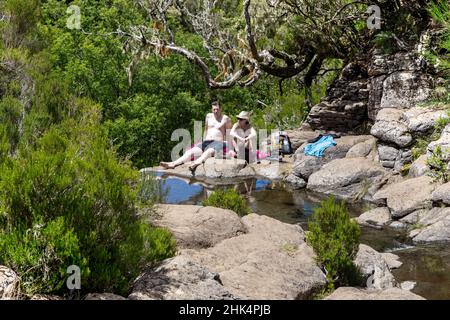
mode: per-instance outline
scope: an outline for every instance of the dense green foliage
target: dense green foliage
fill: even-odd
[[[349,215],[344,202],[337,202],[333,196],[323,201],[315,208],[311,220],[308,225],[307,241],[313,248],[317,256],[317,262],[325,269],[330,291],[337,286],[345,286],[360,285],[361,278],[358,270],[353,261],[358,251],[359,245],[359,240],[361,232],[358,224],[350,219]]]
[[[446,81],[436,88],[436,98],[441,101],[450,102],[450,3],[445,0],[437,0],[430,3],[428,10],[431,16],[441,27],[439,34],[438,44],[428,54],[428,56],[437,68],[440,70]]]
[[[228,189],[224,190],[218,190],[213,192],[207,199],[202,202],[203,206],[211,206],[225,209],[229,209],[235,212],[240,216],[244,216],[250,213],[250,209],[247,204],[245,198],[243,197],[233,189]]]
[[[127,161],[119,161],[108,135],[107,129],[102,123],[103,108],[71,82],[71,77],[60,68],[59,59],[64,53],[62,48],[69,49],[60,44],[60,50],[56,50],[61,39],[56,36],[57,32],[46,25],[47,10],[60,5],[61,1],[49,1],[42,5],[39,1],[9,0],[1,2],[0,9],[10,17],[9,23],[1,23],[0,80],[0,264],[8,266],[17,272],[20,278],[21,293],[28,296],[38,293],[66,293],[67,268],[73,264],[81,268],[81,291],[107,291],[126,294],[135,278],[144,266],[171,256],[175,253],[175,242],[167,230],[154,228],[140,220],[136,212],[137,194],[133,188],[138,184],[138,174]],[[95,89],[105,89],[100,82]]]
[[[134,205],[136,198],[129,184],[136,181],[136,173],[127,166],[117,162],[114,153],[108,150],[106,136],[99,127],[75,123],[72,119],[50,129],[37,143],[37,147],[25,152],[18,158],[6,161],[2,167],[1,188],[2,218],[3,226],[0,238],[0,262],[9,266],[20,273],[27,294],[59,291],[64,283],[66,268],[74,263],[82,269],[83,290],[126,292],[131,281],[146,263],[158,261],[173,254],[174,246],[169,233],[163,230],[154,229],[140,222],[135,213]]]
[[[298,127],[306,116],[308,111],[304,101],[305,95],[295,79],[282,81],[282,95],[278,81],[271,77],[264,77],[255,86],[248,88],[235,87],[229,90],[212,92],[207,88],[196,67],[180,56],[170,55],[163,59],[152,56],[140,63],[134,72],[132,84],[129,86],[126,70],[131,60],[130,56],[121,52],[125,39],[109,34],[119,27],[125,28],[145,21],[145,14],[130,1],[118,0],[109,1],[85,0],[72,2],[80,6],[82,17],[82,28],[86,33],[66,28],[67,6],[64,2],[52,0],[44,1],[41,7],[42,17],[39,34],[47,40],[49,57],[54,63],[54,67],[65,80],[68,87],[72,92],[91,99],[102,106],[103,119],[109,135],[121,157],[131,160],[134,166],[139,168],[156,164],[160,161],[169,159],[171,150],[178,141],[171,141],[171,134],[175,129],[182,128],[193,131],[193,121],[204,121],[206,113],[210,111],[212,99],[220,99],[224,113],[233,117],[243,110],[253,111],[252,121],[258,128],[272,128],[279,127],[283,129]],[[180,26],[174,30],[177,41],[184,46],[206,55],[201,38]],[[313,85],[312,102],[316,104],[324,94],[327,86],[335,75],[333,71]]]
[[[448,155],[450,150],[447,149],[443,150],[441,146],[437,145],[427,160],[427,163],[432,170],[427,174],[433,177],[436,182],[445,183],[450,182],[450,171],[448,167]]]

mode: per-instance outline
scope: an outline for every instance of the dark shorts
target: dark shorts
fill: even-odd
[[[209,149],[214,149],[217,154],[222,153],[226,147],[226,143],[219,141],[209,140],[207,140],[197,145],[198,147],[202,149],[203,152]]]

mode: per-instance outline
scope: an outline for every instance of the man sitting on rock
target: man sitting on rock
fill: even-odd
[[[161,162],[160,165],[166,169],[172,169],[186,162],[190,162],[193,156],[201,156],[193,162],[188,168],[194,173],[195,169],[209,158],[214,156],[218,157],[223,155],[223,152],[226,148],[226,142],[225,138],[227,130],[231,130],[231,120],[227,115],[222,114],[220,104],[216,101],[212,103],[212,113],[207,114],[205,121],[205,125],[204,142],[199,143],[189,150],[181,157],[175,161],[171,162]]]

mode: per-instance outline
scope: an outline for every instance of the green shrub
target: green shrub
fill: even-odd
[[[45,224],[36,223],[32,228],[18,227],[13,231],[8,233],[0,234],[0,249],[2,252],[0,260],[4,264],[14,269],[20,275],[22,289],[26,294],[41,293],[49,293],[57,291],[63,286],[67,277],[66,272],[67,267],[71,265],[76,265],[80,267],[82,279],[88,277],[90,272],[86,259],[82,257],[79,244],[79,240],[74,231],[67,227],[64,217],[59,217]]]
[[[229,209],[235,212],[239,215],[242,216],[246,215],[250,213],[250,209],[247,204],[245,199],[240,195],[233,189],[228,189],[226,190],[222,190],[214,191],[207,199],[202,202],[203,206],[211,206],[225,209]]]
[[[307,243],[312,246],[317,256],[317,261],[325,271],[328,280],[329,290],[333,290],[336,286],[357,285],[361,284],[361,276],[359,271],[353,262],[359,247],[360,229],[356,222],[352,221],[350,218],[344,202],[336,202],[334,196],[321,202],[319,206],[315,208],[312,216],[312,220],[308,223],[309,232],[307,234]]]
[[[440,138],[442,133],[445,128],[450,122],[450,112],[448,109],[447,113],[448,117],[441,117],[437,119],[432,133],[423,137],[417,139],[414,145],[411,150],[412,152],[412,160],[414,161],[418,159],[422,155],[426,154],[428,146],[432,141],[436,141]]]
[[[437,119],[434,127],[436,132],[438,132],[440,135],[442,132],[449,123],[450,125],[450,110],[447,110],[447,116],[445,117],[441,117]]]
[[[403,176],[407,176],[409,173],[411,169],[412,164],[411,163],[408,163],[404,164],[400,170],[400,174]]]
[[[69,119],[47,131],[37,142],[35,148],[22,148],[20,157],[4,162],[1,167],[0,188],[1,213],[0,218],[0,263],[16,270],[22,279],[21,290],[27,295],[38,293],[64,293],[67,267],[73,264],[80,266],[82,273],[82,291],[107,291],[126,294],[130,284],[145,265],[175,255],[175,243],[168,230],[151,228],[137,217],[135,205],[137,199],[136,192],[129,186],[137,182],[137,173],[126,164],[117,162],[114,152],[110,150],[106,132],[99,124],[91,124]]]
[[[373,41],[376,47],[382,50],[384,54],[390,54],[395,53],[398,49],[397,44],[395,40],[395,34],[392,32],[388,31],[384,31],[377,34],[376,34]]]
[[[440,182],[446,183],[450,181],[450,172],[448,169],[448,165],[449,163],[447,159],[448,157],[448,150],[443,151],[439,144],[434,150],[431,155],[427,160],[427,164],[431,167],[431,171],[427,174],[434,178],[435,181]]]

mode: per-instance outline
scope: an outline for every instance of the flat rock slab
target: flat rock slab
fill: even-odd
[[[390,210],[386,207],[379,207],[364,213],[357,218],[356,220],[359,224],[372,227],[372,226],[377,227],[382,227],[388,223],[391,219],[390,214]]]
[[[417,224],[419,228],[411,231],[410,235],[415,243],[433,243],[450,242],[450,208],[434,208],[426,213],[421,215],[421,217]]]
[[[381,255],[387,264],[390,270],[399,268],[404,264],[400,261],[400,257],[394,254],[390,253],[381,253]]]
[[[413,141],[413,138],[406,123],[403,120],[403,110],[397,109],[388,108],[386,109],[381,109],[378,114],[375,123],[371,129],[371,134],[382,141],[395,144],[400,147],[405,147],[411,145]]]
[[[165,169],[161,167],[144,168],[140,170],[141,174],[160,173],[166,175],[189,179],[195,179],[203,181],[213,185],[216,184],[230,183],[228,181],[250,178],[259,177],[276,180],[280,180],[289,175],[292,169],[293,161],[289,156],[284,156],[282,162],[263,160],[259,164],[255,163],[247,166],[245,160],[235,159],[219,159],[211,158],[197,168],[194,174],[188,168],[190,163],[181,165],[173,169]]]
[[[432,200],[436,202],[442,202],[447,205],[450,205],[450,183],[446,183],[446,184],[439,186],[432,194]]]
[[[143,272],[134,282],[132,293],[127,297],[131,300],[228,300],[239,299],[234,296],[221,284],[219,275],[203,266],[196,263],[184,256],[178,256],[174,258],[164,260],[156,267]]]
[[[303,230],[297,225],[286,224],[268,217],[252,214],[241,218],[249,233],[225,240],[213,247],[202,250],[182,250],[181,254],[187,257],[195,262],[219,273],[223,284],[233,295],[250,299],[301,299],[308,298],[314,293],[324,287],[326,283],[325,275],[316,264],[313,250],[305,243]]]
[[[378,163],[369,160],[365,158],[346,158],[335,160],[327,164],[319,171],[311,175],[309,179],[307,188],[317,192],[336,195],[345,198],[355,198],[360,197],[371,201],[371,197],[379,187],[383,181],[387,178],[388,174],[384,168]]]
[[[391,288],[383,290],[369,290],[361,289],[350,287],[342,287],[335,290],[332,294],[325,298],[325,300],[425,300],[424,298],[411,292],[407,290],[403,290],[399,288]]]
[[[179,248],[203,248],[212,247],[223,240],[237,236],[246,232],[246,228],[237,214],[233,211],[212,207],[195,206],[173,205],[158,205],[157,208],[158,215],[151,221],[156,226],[166,227],[171,230],[177,242]]]
[[[402,182],[389,185],[376,193],[373,198],[376,200],[386,199],[387,206],[391,209],[391,215],[395,218],[401,218],[417,210],[432,207],[432,196],[431,196],[437,185],[433,183],[433,178],[426,176],[410,179]]]

